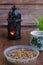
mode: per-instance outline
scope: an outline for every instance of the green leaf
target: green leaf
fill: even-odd
[[[36,26],[41,30],[43,30],[43,15],[41,18],[39,15],[37,20],[35,20],[35,22]]]
[[[41,17],[39,15],[38,17],[38,22],[42,21],[41,20]]]
[[[37,19],[35,21],[36,27],[39,27],[39,23]]]

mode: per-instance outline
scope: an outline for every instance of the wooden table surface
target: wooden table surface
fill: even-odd
[[[10,46],[19,45],[30,45],[30,32],[36,28],[30,27],[22,27],[21,30],[21,39],[17,40],[8,40],[7,35],[7,29],[2,27],[0,27],[0,65],[9,65],[3,54],[4,49],[5,49]],[[36,62],[36,65],[43,65],[43,51],[41,51],[39,56]]]

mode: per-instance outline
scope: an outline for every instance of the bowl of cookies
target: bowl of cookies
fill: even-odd
[[[16,65],[35,65],[37,59],[39,55],[39,50],[31,46],[21,45],[15,45],[17,46],[12,46],[7,48],[7,49],[4,50],[4,55],[7,60],[8,61]]]

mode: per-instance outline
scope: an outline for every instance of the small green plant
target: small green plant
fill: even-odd
[[[43,15],[42,17],[38,16],[38,18],[35,22],[35,23],[38,29],[39,27],[39,30],[43,30]]]

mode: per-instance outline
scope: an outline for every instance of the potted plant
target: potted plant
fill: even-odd
[[[35,20],[35,24],[37,28],[41,31],[43,31],[43,15],[42,17],[38,16],[38,19]]]
[[[43,15],[41,18],[40,15],[36,21],[35,19],[35,24],[37,28],[37,29],[31,32],[30,33],[31,37],[30,38],[31,45],[39,49],[39,50],[43,50]]]

